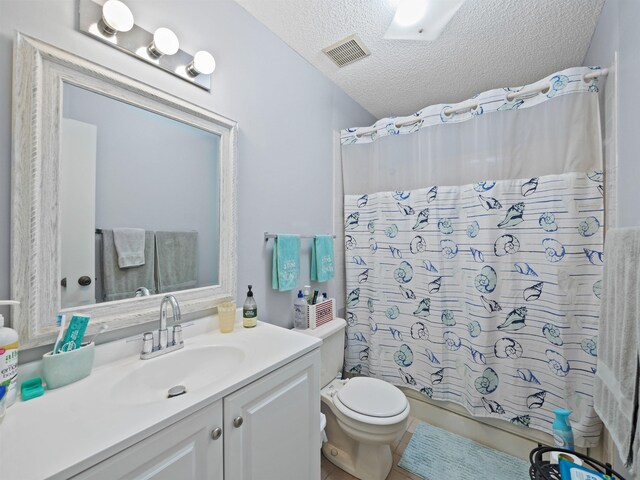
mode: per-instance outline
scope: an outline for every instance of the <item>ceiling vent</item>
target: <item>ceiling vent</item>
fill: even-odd
[[[340,67],[343,67],[354,62],[370,55],[370,51],[358,37],[354,34],[341,40],[334,44],[322,50],[334,63]]]

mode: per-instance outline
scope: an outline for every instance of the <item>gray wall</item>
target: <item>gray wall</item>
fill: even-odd
[[[640,0],[606,0],[584,64],[608,66],[613,63],[615,53],[618,52],[618,113],[617,117],[618,129],[618,221],[620,227],[640,225],[640,209],[638,205],[640,198],[637,183],[640,178],[640,162],[638,158],[640,151],[640,123],[637,117],[637,109],[640,104],[640,91],[637,87],[640,83],[640,29],[637,24],[640,19]],[[613,466],[628,479],[635,478],[623,470],[619,457]]]
[[[16,30],[35,37],[195,103],[239,122],[238,203],[238,287],[238,301],[243,303],[246,285],[254,284],[260,319],[281,325],[291,325],[291,294],[273,292],[270,285],[271,243],[265,245],[262,232],[318,233],[332,231],[332,209],[334,132],[344,127],[374,123],[373,117],[232,0],[127,0],[138,24],[149,30],[162,26],[172,28],[181,40],[182,49],[192,52],[202,49],[211,50],[217,61],[212,92],[208,93],[154,67],[79,33],[76,29],[77,5],[76,0],[0,0],[0,299],[9,296],[11,101],[12,49]],[[308,254],[302,256],[302,279],[308,278]],[[332,285],[320,288],[334,294]]]
[[[618,167],[618,200],[619,210],[618,214],[619,226],[640,226],[640,209],[637,204],[640,199],[637,182],[640,177],[640,162],[638,158],[640,151],[640,124],[638,120],[637,111],[640,104],[640,54],[640,29],[638,23],[640,19],[640,0],[607,0],[603,9],[589,49],[584,62],[585,65],[595,65],[608,66],[612,64],[615,52],[618,52],[619,69],[618,74]]]
[[[64,84],[63,116],[97,126],[95,228],[110,229],[120,227],[141,228],[152,231],[198,231],[198,287],[218,284],[219,232],[219,136],[131,105],[72,85]],[[62,242],[74,233],[62,231]]]

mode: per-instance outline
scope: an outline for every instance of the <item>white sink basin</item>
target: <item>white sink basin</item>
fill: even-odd
[[[175,351],[149,360],[140,360],[134,369],[112,386],[111,395],[116,402],[126,404],[147,404],[151,402],[168,401],[168,390],[172,387],[179,385],[186,387],[186,395],[203,388],[229,375],[244,361],[245,355],[241,349],[230,346],[205,346]]]

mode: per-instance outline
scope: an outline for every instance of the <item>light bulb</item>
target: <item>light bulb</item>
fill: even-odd
[[[156,29],[153,36],[153,42],[148,47],[149,54],[154,58],[158,58],[164,55],[173,55],[179,50],[179,41],[175,33],[169,29],[164,27]]]
[[[214,69],[215,71],[216,63],[214,58],[208,51],[198,51],[194,56],[193,60],[190,65],[187,66],[186,69],[189,74],[194,77],[200,74],[208,75],[213,73]]]
[[[133,14],[129,8],[122,2],[118,0],[107,0],[103,6],[102,11],[102,18],[100,22],[101,31],[109,35],[114,35],[118,32],[126,32],[132,29],[134,22]]]

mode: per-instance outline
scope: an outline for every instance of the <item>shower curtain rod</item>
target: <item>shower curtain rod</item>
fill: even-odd
[[[548,83],[547,85],[534,87],[511,93],[506,96],[507,101],[512,101],[518,98],[536,95],[540,93],[546,93],[550,90],[551,86]],[[456,114],[476,111],[479,106],[478,103],[465,102],[464,104],[454,108],[444,109],[443,114],[447,117],[451,117]],[[604,68],[584,75],[582,79],[587,84],[589,80],[608,75],[610,69]],[[406,127],[422,121],[414,115],[410,120],[394,124],[396,128]],[[374,128],[358,132],[357,136],[367,135],[378,130]]]

